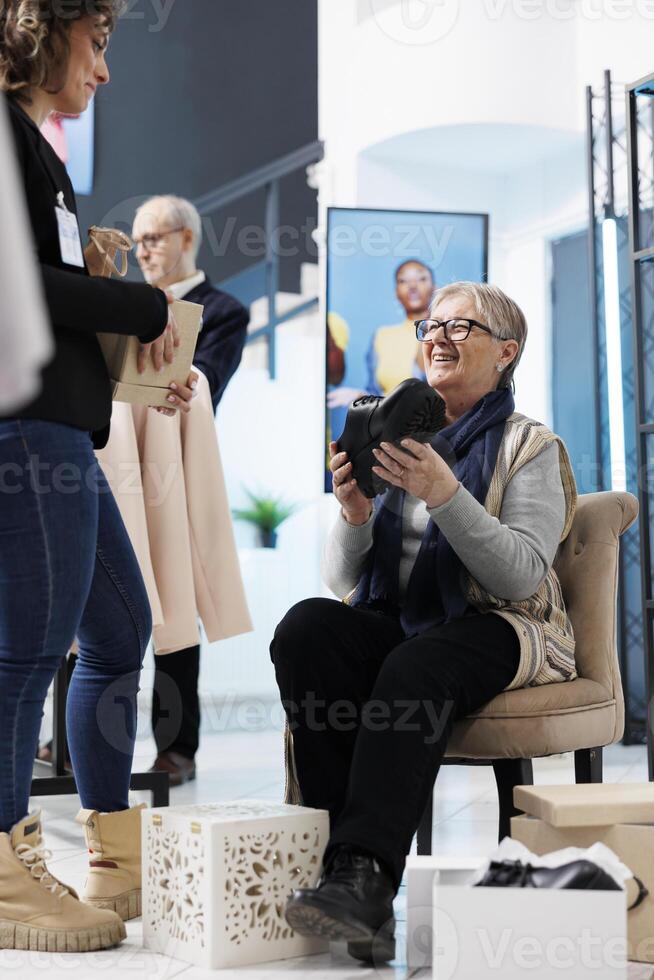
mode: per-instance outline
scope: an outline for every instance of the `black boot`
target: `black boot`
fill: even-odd
[[[339,451],[346,451],[359,487],[364,495],[371,498],[387,489],[388,485],[371,471],[378,463],[372,452],[383,441],[399,446],[400,440],[408,436],[418,442],[427,442],[446,424],[444,400],[425,382],[414,378],[403,381],[387,396],[363,396],[355,400],[349,408],[343,432],[338,442]]]
[[[311,937],[319,936],[334,941],[346,940],[350,956],[369,962],[387,962],[395,957],[393,901],[395,891],[391,879],[380,867],[375,859],[347,845],[340,845],[330,858],[315,888],[296,890],[288,901],[285,913],[287,922],[299,934]]]

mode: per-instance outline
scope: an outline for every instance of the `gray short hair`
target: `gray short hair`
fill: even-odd
[[[444,299],[455,296],[463,296],[471,301],[479,318],[499,337],[504,340],[516,340],[519,346],[516,356],[502,374],[498,387],[507,388],[512,385],[514,373],[521,358],[526,341],[528,331],[526,319],[520,307],[498,287],[487,283],[478,283],[467,281],[459,281],[439,288],[434,292],[430,305],[430,313]]]
[[[149,199],[136,211],[136,218],[147,210],[153,203],[162,204],[171,228],[181,227],[179,228],[190,229],[193,233],[194,247],[194,259],[198,254],[202,243],[203,233],[201,216],[196,208],[189,200],[173,195],[160,195]]]

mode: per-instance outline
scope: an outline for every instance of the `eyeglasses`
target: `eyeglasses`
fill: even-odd
[[[414,321],[416,329],[416,337],[420,342],[430,342],[442,326],[445,340],[455,343],[460,343],[466,340],[469,336],[473,327],[477,327],[497,339],[502,339],[487,326],[473,319],[463,318],[454,318],[443,321],[436,319],[425,319]]]
[[[147,251],[152,251],[159,247],[163,239],[169,235],[186,230],[182,227],[179,227],[156,234],[148,234],[143,236],[139,239],[133,239],[135,249],[142,245]]]

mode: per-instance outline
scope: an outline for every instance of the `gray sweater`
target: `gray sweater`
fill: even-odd
[[[449,502],[428,510],[423,501],[407,494],[402,517],[403,535],[399,579],[401,601],[405,594],[408,581],[429,519],[436,523],[469,572],[487,592],[501,599],[518,600],[527,598],[535,592],[549,571],[558,547],[565,521],[566,505],[560,473],[558,444],[552,444],[519,470],[506,487],[499,520],[489,515],[483,506],[461,484]],[[357,584],[368,552],[372,545],[374,515],[362,526],[349,525],[341,511],[326,543],[321,569],[324,582],[337,597],[344,598]]]

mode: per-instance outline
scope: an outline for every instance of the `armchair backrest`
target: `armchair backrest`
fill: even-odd
[[[638,518],[638,501],[632,494],[624,492],[598,492],[579,496],[576,513],[570,533],[559,549],[554,565],[562,587],[564,597],[576,638],[576,662],[579,676],[598,682],[616,699],[618,728],[622,729],[624,722],[624,703],[616,643],[618,560],[619,538]]]

